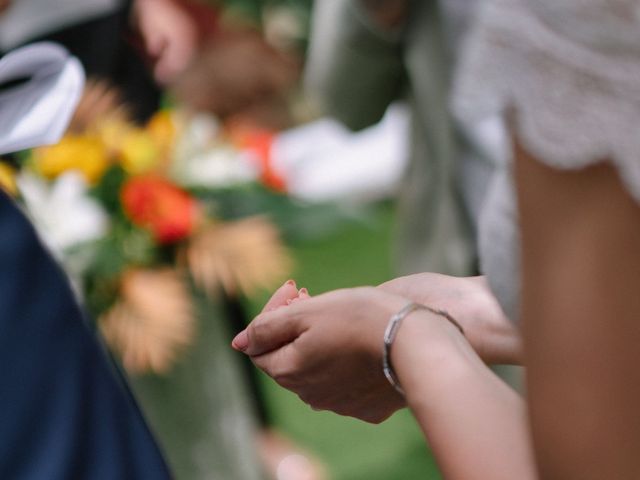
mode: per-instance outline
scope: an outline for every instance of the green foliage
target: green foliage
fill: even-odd
[[[115,215],[122,216],[120,200],[120,192],[122,185],[126,178],[126,172],[120,166],[114,165],[107,170],[104,175],[99,184],[94,187],[91,192],[94,197],[98,199],[108,212],[110,216]]]
[[[231,220],[256,215],[266,215],[277,225],[287,241],[292,242],[323,238],[333,234],[351,224],[366,224],[374,215],[374,208],[370,206],[351,206],[328,202],[324,203],[310,203],[294,200],[286,195],[275,192],[258,183],[252,183],[241,186],[226,189],[206,190],[190,190],[194,195],[205,202],[211,214],[224,220]]]

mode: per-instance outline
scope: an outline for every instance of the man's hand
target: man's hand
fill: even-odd
[[[156,80],[162,84],[167,84],[185,69],[190,62],[196,50],[197,42],[197,33],[194,23],[186,12],[171,0],[136,0],[134,11],[134,20],[143,39],[147,53],[155,60],[154,73]]]
[[[520,364],[522,360],[520,333],[506,317],[483,277],[469,277],[463,278],[431,273],[422,273],[398,278],[382,284],[378,288],[390,293],[402,296],[418,303],[445,310],[453,316],[464,328],[465,336],[479,356],[488,364]]]
[[[355,417],[373,423],[379,423],[404,406],[404,400],[398,395],[385,378],[382,369],[383,334],[390,316],[407,304],[408,300],[372,287],[340,290],[306,299],[291,285],[285,284],[274,296],[265,309],[233,342],[233,347],[251,356],[254,363],[284,387],[299,395],[301,399],[316,409],[331,410],[339,414]]]

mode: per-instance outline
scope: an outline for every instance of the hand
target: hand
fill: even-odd
[[[446,310],[461,324],[465,331],[465,336],[479,356],[488,364],[520,364],[522,359],[522,350],[519,332],[505,316],[483,277],[474,277],[462,278],[430,273],[422,273],[398,278],[382,284],[378,288],[387,292],[402,296],[415,302]]]
[[[233,347],[251,356],[253,362],[282,386],[299,395],[301,399],[316,409],[331,410],[339,414],[351,416],[373,423],[379,423],[404,406],[404,401],[389,384],[382,371],[382,348],[384,331],[391,315],[407,304],[408,300],[372,287],[340,290],[310,298],[295,300],[301,296],[294,284],[286,284],[275,293],[263,312],[233,342]]]
[[[134,18],[144,42],[147,53],[155,60],[154,73],[156,80],[162,84],[167,84],[187,67],[196,51],[197,41],[196,27],[188,14],[171,0],[137,0],[135,4]]]

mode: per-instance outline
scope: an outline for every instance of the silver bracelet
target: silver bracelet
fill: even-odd
[[[383,357],[383,372],[385,376],[394,389],[404,397],[405,393],[400,384],[396,374],[391,364],[391,348],[401,324],[404,319],[411,313],[417,310],[425,310],[433,314],[443,317],[459,329],[464,336],[464,330],[460,324],[445,310],[437,309],[424,305],[412,302],[405,306],[391,317],[384,334]]]

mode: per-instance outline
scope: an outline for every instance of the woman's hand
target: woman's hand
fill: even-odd
[[[404,405],[404,401],[389,384],[382,371],[383,335],[390,316],[407,304],[408,300],[372,287],[339,290],[311,298],[295,300],[301,296],[293,283],[287,283],[276,292],[264,311],[233,341],[233,347],[251,356],[254,363],[284,387],[299,395],[301,399],[316,409],[328,410],[378,424]]]
[[[520,364],[522,359],[521,343],[519,332],[505,316],[483,277],[455,277],[431,273],[422,273],[398,278],[380,285],[379,289],[404,297],[418,303],[445,310],[453,316],[464,328],[466,337],[478,355],[488,364]]]

